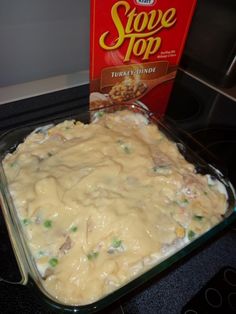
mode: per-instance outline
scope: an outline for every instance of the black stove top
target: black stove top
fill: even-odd
[[[107,309],[104,313],[151,314],[155,313],[164,314],[187,313],[184,307],[195,294],[221,269],[226,266],[236,267],[236,227],[232,225],[210,242],[179,262],[147,284],[127,296],[111,308]],[[197,145],[195,149],[204,157],[209,156],[204,147],[210,150],[214,157],[214,162],[227,173],[227,175],[236,186],[235,152],[236,144],[236,124],[234,120],[236,104],[200,83],[185,75],[180,73],[177,79],[167,112],[168,116],[175,120],[178,126],[192,134],[205,147]],[[4,133],[6,129],[32,121],[50,119],[52,115],[56,117],[62,116],[65,111],[69,112],[72,116],[85,108],[88,102],[88,86],[84,86],[9,104],[0,107],[0,131]],[[43,304],[36,295],[27,287],[12,285],[0,282],[0,313],[57,313]],[[6,234],[1,215],[0,218],[0,236],[1,240],[0,249],[0,277],[7,277],[9,281],[17,278],[17,266],[9,262],[10,256],[14,260]],[[201,310],[201,313],[226,313],[222,307],[222,312],[217,312],[215,307],[213,312]],[[188,313],[199,313],[189,311]]]
[[[174,119],[178,126],[187,131],[200,143],[204,146],[202,147],[196,147],[197,152],[204,158],[206,158],[209,150],[211,155],[210,157],[224,172],[230,179],[232,183],[236,186],[236,168],[234,160],[236,159],[236,124],[235,120],[236,114],[236,102],[221,95],[212,90],[207,86],[181,73],[180,74],[175,84],[175,88],[171,98],[167,113],[172,119]]]

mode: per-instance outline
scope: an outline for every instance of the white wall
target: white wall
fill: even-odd
[[[23,83],[58,75],[71,73],[83,70],[88,70],[89,66],[89,31],[90,15],[89,0],[0,0],[0,87]]]

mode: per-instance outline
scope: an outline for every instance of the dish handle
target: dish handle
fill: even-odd
[[[22,259],[20,262],[19,256],[15,249],[13,245],[14,245],[10,235],[9,228],[7,228],[2,218],[1,207],[0,208],[0,216],[1,234],[0,253],[1,257],[0,268],[0,284],[2,283],[16,285],[24,285],[27,283],[28,279],[27,273],[24,268],[22,264]]]
[[[24,285],[28,282],[27,273],[22,264],[22,260],[20,263],[19,257],[13,245],[14,239],[12,242],[10,230],[6,226],[6,225],[2,216],[2,209],[0,206],[0,221],[1,229],[0,234],[1,232],[0,253],[1,257],[0,266],[0,284],[2,283],[16,285]]]
[[[26,269],[27,262],[24,257],[23,250],[19,242],[19,236],[14,227],[13,229],[13,224],[8,222],[12,220],[9,210],[8,212],[6,209],[3,195],[0,190],[0,227],[1,225],[0,236],[1,240],[0,245],[0,253],[1,257],[0,264],[0,284],[3,283],[17,285],[26,285],[28,281],[28,273]]]
[[[0,278],[0,282],[7,283],[5,284],[18,285],[23,285],[24,284],[24,280],[22,276],[22,280],[18,281],[13,281],[7,280],[1,277]]]

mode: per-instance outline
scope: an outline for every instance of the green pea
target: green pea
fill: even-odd
[[[194,231],[190,230],[188,232],[188,238],[189,240],[193,240],[193,239],[195,236],[196,235]]]
[[[167,175],[171,173],[171,170],[169,166],[165,165],[157,165],[159,166],[155,166],[152,168],[153,172],[157,173],[158,174]]]
[[[52,221],[50,220],[45,220],[44,225],[45,228],[51,228],[52,226]]]
[[[122,240],[114,239],[112,241],[112,247],[115,248],[119,248],[122,244]]]
[[[87,255],[88,260],[90,261],[94,260],[98,257],[99,253],[100,252],[95,251],[90,253]]]
[[[200,215],[195,215],[194,214],[193,219],[197,221],[201,221],[204,217]]]
[[[132,153],[131,152],[130,148],[128,146],[124,146],[123,148],[125,153],[128,154]]]
[[[49,261],[50,266],[52,267],[56,267],[58,263],[58,259],[54,257],[55,258],[51,258]]]
[[[17,165],[17,161],[15,161],[11,163],[10,166],[12,168],[13,168]]]
[[[76,232],[78,229],[78,227],[76,226],[74,226],[70,228],[71,233],[72,232]]]
[[[23,225],[26,226],[30,224],[30,220],[26,218],[25,217],[22,221]]]
[[[104,111],[98,111],[97,114],[98,117],[103,117],[105,113]]]

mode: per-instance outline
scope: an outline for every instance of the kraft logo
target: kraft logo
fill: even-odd
[[[134,1],[137,5],[146,6],[153,6],[156,2],[156,0],[136,0]]]

